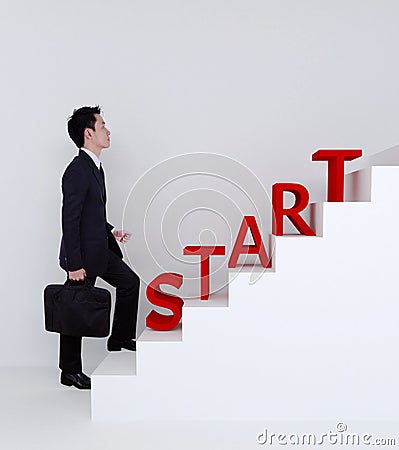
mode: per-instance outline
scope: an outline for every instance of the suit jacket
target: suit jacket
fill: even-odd
[[[78,154],[67,167],[62,177],[62,192],[63,196],[62,213],[62,236],[59,256],[60,266],[67,271],[73,271],[85,268],[87,276],[91,277],[100,275],[106,271],[108,262],[108,248],[123,259],[123,255],[115,238],[111,232],[113,227],[106,219],[106,195],[105,182],[99,170],[90,156],[80,149]]]

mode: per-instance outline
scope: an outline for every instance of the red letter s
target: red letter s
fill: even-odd
[[[171,294],[163,292],[160,288],[160,284],[168,284],[178,289],[181,287],[183,280],[183,275],[175,273],[162,273],[155,278],[148,286],[146,290],[146,294],[149,301],[154,305],[166,308],[172,311],[172,315],[164,315],[152,310],[146,318],[146,326],[158,331],[166,331],[175,328],[179,323],[182,316],[182,307],[184,302],[181,298]]]

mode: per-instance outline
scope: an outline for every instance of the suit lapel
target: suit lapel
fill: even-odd
[[[79,157],[82,157],[88,164],[95,178],[99,185],[102,197],[104,201],[105,204],[106,202],[106,198],[105,179],[103,183],[103,181],[101,173],[92,159],[86,152],[80,149],[79,150]]]

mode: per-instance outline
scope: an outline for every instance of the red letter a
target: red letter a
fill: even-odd
[[[228,265],[229,268],[235,268],[240,254],[258,254],[260,258],[261,263],[264,268],[270,268],[271,264],[267,254],[254,216],[244,216],[240,228]],[[255,244],[249,245],[243,245],[248,229],[250,229]]]

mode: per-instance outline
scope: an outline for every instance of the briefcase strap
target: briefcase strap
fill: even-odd
[[[89,281],[87,277],[85,277],[83,283],[83,287],[89,289],[94,287],[94,285]],[[70,287],[72,286],[77,286],[76,284],[74,285],[73,282],[75,280],[69,280],[71,279],[67,278],[64,284],[64,286]],[[80,284],[78,284],[79,287]]]

